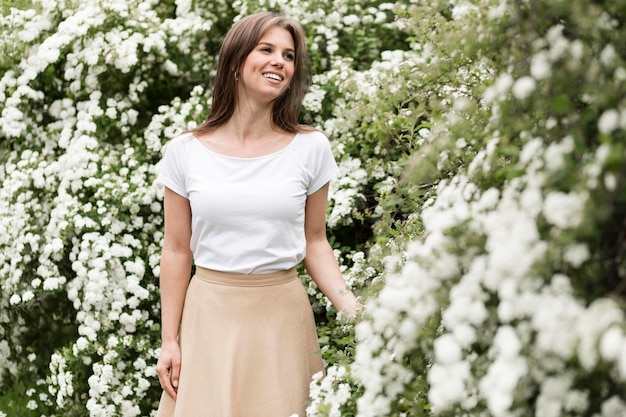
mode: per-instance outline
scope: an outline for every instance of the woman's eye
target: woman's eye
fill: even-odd
[[[285,54],[285,59],[290,60],[288,61],[293,61],[295,58],[294,54],[288,53],[289,54]]]

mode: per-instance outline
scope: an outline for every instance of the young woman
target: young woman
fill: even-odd
[[[163,390],[158,417],[288,417],[294,414],[304,417],[312,374],[323,369],[312,311],[305,290],[296,274],[296,267],[301,261],[312,278],[339,311],[352,316],[361,306],[347,287],[326,236],[327,185],[338,170],[327,139],[322,133],[298,123],[302,100],[309,82],[308,55],[301,26],[290,19],[264,11],[241,19],[228,32],[220,50],[211,111],[203,125],[172,140],[165,153],[159,180],[165,186],[164,199],[165,232],[161,264],[162,346],[156,370]],[[192,259],[196,269],[190,282]]]

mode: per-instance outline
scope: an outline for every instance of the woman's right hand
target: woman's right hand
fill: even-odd
[[[180,373],[181,359],[179,344],[176,341],[162,345],[160,355],[157,363],[156,370],[161,387],[172,399],[176,400]]]

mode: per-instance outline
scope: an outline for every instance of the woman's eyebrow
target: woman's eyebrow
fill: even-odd
[[[275,47],[277,46],[269,42],[263,41],[262,41],[258,43],[260,44],[258,45],[265,45],[273,47]],[[285,48],[285,51],[292,52],[296,53],[294,52],[296,51],[292,48]]]

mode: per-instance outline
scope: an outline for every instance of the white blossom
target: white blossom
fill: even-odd
[[[486,376],[481,379],[479,386],[481,395],[486,399],[488,408],[491,414],[496,417],[507,416],[510,409],[513,403],[514,395],[514,391],[521,378],[527,373],[528,367],[526,360],[519,355],[522,345],[513,328],[507,326],[499,328],[494,339],[494,344],[492,350],[497,358],[489,365]]]
[[[547,51],[540,51],[534,55],[531,59],[531,75],[537,80],[542,80],[548,78],[552,73],[551,63]]]
[[[512,88],[512,93],[517,99],[522,100],[528,98],[536,88],[536,84],[535,79],[529,76],[525,76],[516,80]]]
[[[620,124],[620,113],[615,109],[609,109],[604,111],[598,120],[598,129],[600,133],[609,134],[618,129]]]
[[[587,245],[583,243],[577,243],[569,246],[565,248],[563,256],[564,260],[576,268],[580,266],[590,258],[590,253]]]
[[[583,219],[584,209],[587,199],[587,195],[583,193],[566,193],[554,191],[546,195],[542,213],[548,222],[562,229],[573,228],[579,226]]]
[[[600,61],[604,66],[609,67],[613,66],[618,58],[615,48],[612,44],[607,44],[602,50],[600,54]]]
[[[626,348],[626,337],[623,331],[618,327],[611,327],[605,331],[600,340],[599,351],[603,359],[607,361],[617,361],[622,353]]]

